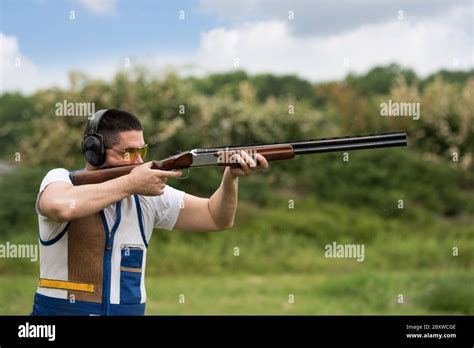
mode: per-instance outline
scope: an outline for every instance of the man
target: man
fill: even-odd
[[[234,155],[242,167],[226,167],[219,189],[208,199],[201,198],[185,193],[166,184],[168,178],[180,177],[181,172],[151,169],[151,162],[136,167],[127,175],[98,184],[72,186],[67,169],[60,168],[49,171],[41,183],[36,206],[39,219],[40,263],[40,278],[33,308],[32,315],[144,315],[146,298],[144,280],[147,248],[154,228],[187,230],[192,231],[221,231],[232,227],[237,209],[238,177],[253,174],[257,168],[267,169],[268,163],[262,155],[256,155],[255,159],[244,152]],[[100,168],[143,163],[147,148],[144,141],[142,125],[135,115],[121,110],[111,109],[98,111],[86,125],[82,147],[87,162],[84,170],[96,170]]]

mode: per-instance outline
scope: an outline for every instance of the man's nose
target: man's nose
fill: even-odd
[[[133,163],[134,164],[140,164],[144,163],[144,161],[140,154],[135,158],[135,159]]]

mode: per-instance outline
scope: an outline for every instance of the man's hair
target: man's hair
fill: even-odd
[[[137,117],[131,113],[122,110],[116,109],[110,109],[102,116],[97,132],[103,137],[105,146],[109,147],[114,145],[119,142],[119,134],[120,132],[132,130],[143,131],[141,123]],[[87,123],[84,131],[84,135],[89,134],[90,130],[89,123]]]

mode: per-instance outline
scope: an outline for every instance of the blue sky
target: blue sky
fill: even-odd
[[[1,56],[1,78],[0,91],[19,90],[26,92],[53,85],[68,85],[67,74],[69,70],[80,70],[96,78],[111,78],[116,71],[124,68],[124,59],[130,59],[131,65],[144,64],[157,69],[170,65],[180,68],[191,65],[201,72],[227,71],[238,68],[252,73],[269,72],[277,74],[293,73],[313,81],[320,81],[343,78],[348,72],[364,72],[376,65],[395,62],[414,69],[421,76],[440,69],[465,69],[473,67],[474,1],[468,0],[268,0],[192,0],[184,1],[118,0],[0,0],[1,8],[0,32]],[[185,11],[185,20],[179,20],[180,11]],[[75,20],[69,19],[74,10]]]
[[[21,45],[22,51],[26,56],[31,57],[39,64],[60,63],[64,60],[73,61],[80,61],[84,56],[95,57],[118,55],[127,56],[134,52],[141,54],[153,53],[163,51],[169,53],[177,54],[197,49],[200,30],[210,30],[216,23],[213,17],[200,11],[196,1],[154,1],[150,0],[116,1],[113,9],[95,12],[79,1],[43,0],[2,0],[3,17],[2,30],[3,34],[16,36]],[[185,10],[186,20],[181,22],[178,17],[181,10]],[[75,11],[75,20],[70,20],[70,11]]]

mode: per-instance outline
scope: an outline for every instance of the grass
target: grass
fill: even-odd
[[[275,199],[271,207],[260,207],[244,202],[239,207],[238,224],[233,230],[221,233],[186,233],[178,231],[156,231],[150,244],[147,266],[147,315],[215,314],[336,315],[362,314],[405,315],[442,314],[474,314],[474,233],[471,217],[444,218],[418,212],[415,218],[384,218],[362,208],[354,209],[333,203],[323,203],[302,198],[296,201],[298,209],[289,210],[284,199]],[[40,265],[27,259],[0,259],[0,314],[26,315],[30,313]],[[334,242],[341,243],[361,243],[365,245],[365,261],[359,263],[353,259],[332,259],[324,257],[324,244]],[[10,243],[37,243],[36,232],[11,236]],[[179,294],[185,294],[185,304],[179,303]],[[240,256],[234,256],[235,246],[240,247]],[[294,294],[295,302],[290,304],[287,297]],[[453,247],[459,248],[457,256],[453,256]],[[402,294],[404,303],[396,302]]]
[[[395,315],[474,314],[474,275],[469,271],[439,270],[425,270],[421,271],[385,272],[378,271],[350,273],[320,274],[311,273],[258,275],[254,274],[218,275],[201,276],[197,275],[155,276],[147,277],[147,315],[184,315],[188,314],[203,315],[264,315],[268,314],[275,315],[368,315],[372,314]],[[24,315],[30,313],[37,282],[37,278],[30,276],[2,275],[0,291],[0,315]],[[180,294],[184,295],[185,303],[179,303]],[[294,295],[294,303],[289,303],[289,294]],[[399,295],[403,295],[403,303],[398,303]]]

